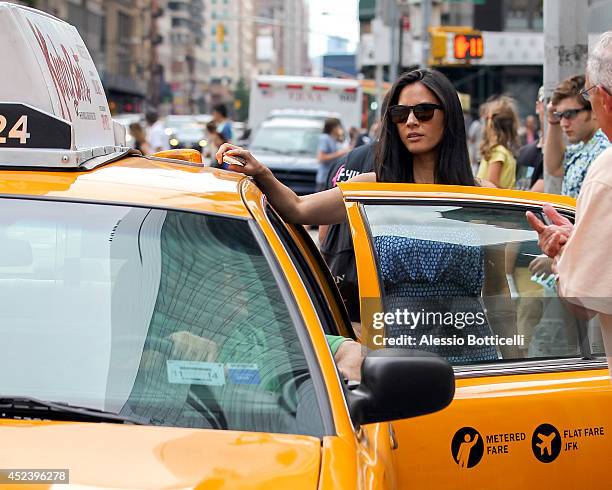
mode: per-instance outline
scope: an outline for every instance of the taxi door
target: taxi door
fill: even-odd
[[[574,200],[557,196],[505,190],[426,185],[345,183],[339,185],[343,192],[356,255],[361,311],[361,341],[372,348],[405,346],[439,353],[453,364],[456,375],[456,397],[449,407],[439,413],[393,423],[398,484],[402,488],[443,488],[447,489],[590,488],[606,484],[609,472],[606,466],[612,446],[612,387],[605,360],[600,329],[596,320],[588,322],[571,316],[557,296],[549,261],[537,247],[537,234],[529,228],[524,211],[540,212],[545,199],[572,220]]]

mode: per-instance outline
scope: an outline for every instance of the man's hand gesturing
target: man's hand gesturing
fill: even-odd
[[[558,213],[552,206],[547,204],[543,206],[543,212],[548,217],[552,224],[548,225],[544,223],[530,211],[527,211],[526,216],[529,223],[534,230],[538,233],[539,237],[538,243],[543,253],[552,258],[557,256],[569,239],[574,226],[569,220]]]

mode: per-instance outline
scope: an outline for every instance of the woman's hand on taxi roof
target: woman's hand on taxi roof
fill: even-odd
[[[267,167],[254,158],[252,154],[247,150],[238,146],[229,143],[225,143],[220,146],[215,156],[216,159],[219,164],[223,164],[223,156],[237,157],[243,161],[244,161],[244,166],[228,164],[228,169],[233,171],[242,173],[249,176],[256,177],[264,174],[268,170]]]

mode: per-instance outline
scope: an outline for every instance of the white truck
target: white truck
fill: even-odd
[[[269,117],[273,110],[318,111],[322,111],[338,115],[344,127],[348,130],[351,126],[361,128],[362,102],[363,98],[361,85],[357,80],[351,79],[323,78],[313,77],[261,75],[253,78],[251,84],[248,124],[252,131],[256,131],[262,122]]]
[[[268,166],[279,179],[299,194],[307,194],[315,191],[315,179],[319,164],[317,157],[318,138],[322,131],[325,119],[332,117],[339,119],[347,132],[350,127],[361,128],[362,100],[362,88],[358,80],[344,79],[284,76],[257,76],[252,81],[249,110],[249,125],[254,135],[251,140],[250,148],[255,157]]]

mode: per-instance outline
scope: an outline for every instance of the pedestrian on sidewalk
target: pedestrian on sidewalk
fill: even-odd
[[[477,176],[482,179],[486,179],[497,187],[507,189],[514,188],[516,176],[516,161],[514,154],[518,149],[518,127],[519,121],[515,103],[513,99],[507,96],[500,96],[487,104],[487,113],[483,139],[480,148],[481,160]]]
[[[563,177],[562,194],[572,197],[577,198],[588,170],[592,163],[610,144],[608,138],[600,128],[600,122],[593,112],[591,102],[584,97],[585,78],[582,74],[565,80],[557,86],[547,107],[548,128],[544,150],[544,165],[549,174],[559,177]],[[569,145],[564,145],[563,134],[567,139]]]
[[[528,212],[527,217],[532,227],[538,232],[540,248],[553,260],[553,271],[558,272],[558,292],[576,314],[588,319],[598,314],[609,367],[612,373],[612,256],[609,251],[612,240],[612,148],[608,147],[592,163],[581,188],[577,204],[575,225],[555,211],[552,206],[544,206],[544,212],[553,223],[547,226],[532,213]],[[589,103],[594,116],[608,138],[612,138],[612,31],[608,31],[601,36],[588,58],[586,83],[579,96]]]

